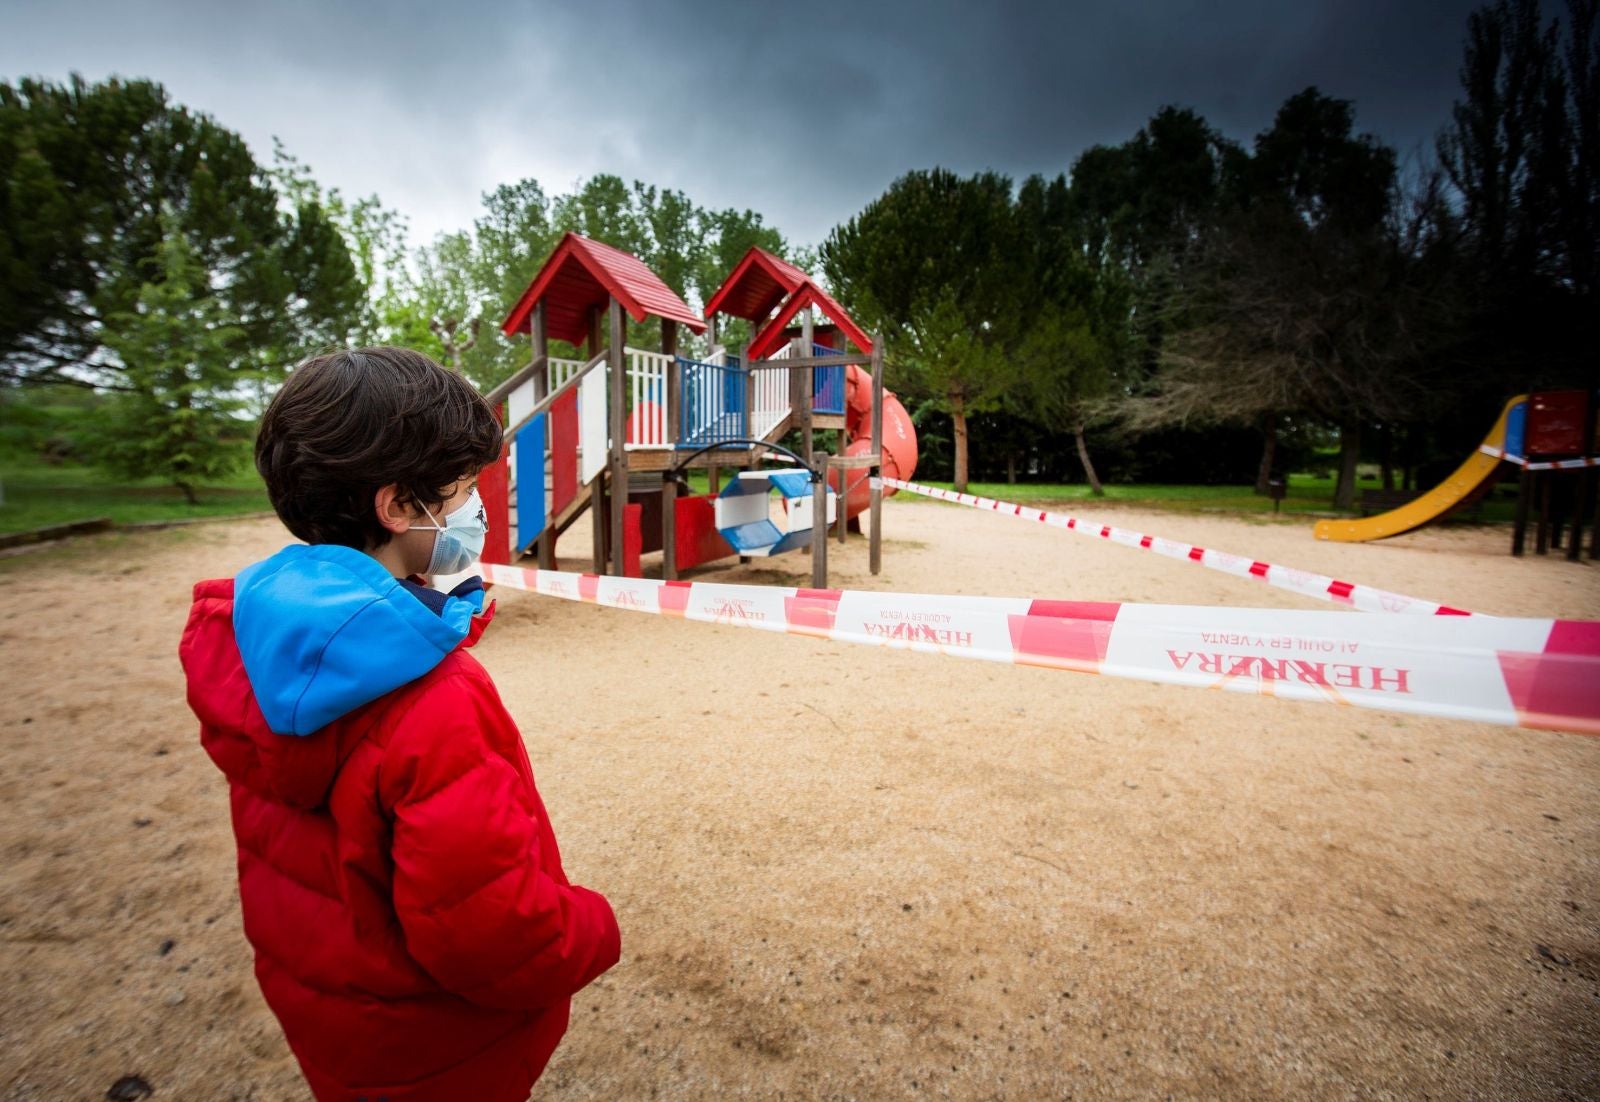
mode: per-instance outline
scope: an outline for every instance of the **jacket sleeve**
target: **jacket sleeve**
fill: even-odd
[[[566,999],[620,959],[620,933],[610,905],[601,895],[545,873],[545,867],[560,869],[554,853],[542,853],[541,837],[552,837],[539,820],[541,810],[531,784],[494,745],[490,732],[519,739],[494,690],[466,674],[441,680],[405,704],[380,766],[379,797],[392,816],[393,900],[410,953],[445,989],[486,1006],[535,1009]]]

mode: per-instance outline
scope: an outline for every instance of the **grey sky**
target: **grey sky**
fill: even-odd
[[[702,206],[755,208],[794,242],[816,243],[908,169],[943,165],[964,173],[989,167],[1015,175],[1064,172],[1089,144],[1125,141],[1162,104],[1193,106],[1228,135],[1246,141],[1269,124],[1278,104],[1308,83],[1356,103],[1358,126],[1409,152],[1431,143],[1455,96],[1469,0],[1236,0],[1230,3],[1130,0],[1119,4],[1015,1],[769,4],[751,0],[598,0],[564,5],[487,0],[379,5],[342,2],[229,3],[0,0],[0,77],[143,76],[160,80],[177,100],[242,133],[265,161],[275,134],[326,183],[355,196],[373,193],[408,216],[416,240],[471,224],[486,189],[532,175],[553,195],[602,170],[685,191]]]

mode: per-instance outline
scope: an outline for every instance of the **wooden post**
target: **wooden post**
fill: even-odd
[[[847,509],[848,491],[851,485],[851,470],[840,470],[838,517],[837,515],[837,538],[842,547],[846,542],[848,526]],[[839,429],[839,454],[843,456],[848,455],[851,438],[848,426],[848,402],[846,399],[846,427]],[[834,333],[839,352],[848,351],[849,340],[835,323]],[[848,398],[848,367],[845,372],[845,385],[842,393]]]
[[[883,338],[880,332],[873,337],[872,373],[871,445],[878,457],[878,463],[868,470],[871,479],[870,516],[871,522],[869,560],[870,573],[875,576],[881,572],[882,514],[882,491],[881,482],[884,451],[883,424]]]
[[[612,296],[609,309],[610,429],[611,438],[610,453],[611,480],[610,515],[610,572],[617,577],[623,575],[624,511],[628,494],[628,475],[625,442],[627,419],[626,401],[627,389],[625,345],[625,328],[622,305]]]
[[[669,445],[678,443],[678,437],[681,373],[676,361],[677,349],[677,322],[663,317],[661,321],[662,328],[661,349],[664,354],[674,358],[667,364],[667,388],[665,397],[667,422],[666,441]]]
[[[847,469],[839,469],[839,486],[836,522],[836,535],[838,543],[842,546],[846,543],[847,527],[847,490],[850,484],[851,471]],[[846,453],[846,449],[841,446],[840,453],[842,457]]]
[[[662,491],[662,527],[663,579],[668,581],[677,579],[675,536],[675,506],[677,498],[677,482],[674,474],[670,469],[664,476]]]
[[[1532,473],[1524,467],[1519,471],[1518,486],[1518,496],[1515,510],[1511,554],[1515,557],[1522,557],[1525,552],[1526,531],[1534,487]]]
[[[1600,526],[1600,517],[1589,517],[1588,512],[1594,473],[1593,468],[1586,467],[1579,474],[1579,482],[1572,508],[1572,523],[1566,557],[1568,561],[1575,562],[1579,560],[1582,548],[1584,522],[1588,520]]]
[[[595,478],[592,484],[590,510],[593,523],[593,573],[605,574],[607,569],[606,534],[607,524],[607,471],[603,469]],[[602,339],[602,328],[601,311],[597,306],[589,309],[587,317],[588,324],[587,349],[591,358],[600,353]]]
[[[801,368],[798,391],[799,404],[797,410],[801,435],[801,454],[811,457],[813,453],[813,401],[815,368]],[[814,356],[814,313],[812,307],[808,306],[802,311],[801,330],[802,357]]]
[[[753,418],[756,384],[756,374],[749,368],[749,344],[747,341],[742,347],[739,359],[740,367],[745,373],[744,402],[744,431],[746,435],[752,434],[754,423]],[[755,449],[746,447],[744,465],[747,469],[753,465],[756,455]]]
[[[1596,478],[1595,483],[1597,489],[1593,503],[1592,514],[1591,541],[1589,555],[1590,559],[1600,559],[1600,478]],[[1599,441],[1596,446],[1600,446]]]
[[[595,477],[591,485],[591,496],[589,506],[593,524],[592,541],[592,573],[603,575],[606,571],[606,534],[607,520],[606,497],[606,484],[607,472],[603,469]]]
[[[811,551],[812,557],[812,588],[823,589],[827,588],[827,528],[826,511],[828,454],[824,452],[811,455],[810,460],[814,472],[820,476],[820,481],[813,482]]]
[[[1547,554],[1550,532],[1551,483],[1552,479],[1550,472],[1539,472],[1534,479],[1539,488],[1539,508],[1535,538],[1535,553],[1541,556]]]
[[[545,368],[532,379],[536,404],[549,396],[549,382],[548,345],[546,303],[541,299],[535,306],[531,317],[530,330],[532,341],[532,352],[535,359],[542,356],[546,358]],[[553,569],[554,563],[555,534],[554,517],[547,508],[546,515],[546,526],[538,538],[536,544],[537,564],[540,569]]]

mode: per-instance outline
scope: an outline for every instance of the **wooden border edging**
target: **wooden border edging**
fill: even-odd
[[[109,530],[114,525],[110,517],[98,517],[86,520],[42,527],[21,532],[0,535],[0,549],[9,548],[34,543],[54,540],[69,536]]]

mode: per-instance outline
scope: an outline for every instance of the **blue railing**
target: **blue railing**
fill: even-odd
[[[842,414],[845,410],[845,365],[831,367],[818,367],[813,369],[813,412],[825,414]],[[820,356],[837,354],[837,350],[821,344],[813,344],[813,355]]]
[[[746,391],[749,373],[739,368],[735,359],[733,366],[706,363],[678,357],[675,364],[680,372],[678,433],[675,448],[695,449],[748,438]]]

